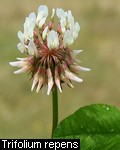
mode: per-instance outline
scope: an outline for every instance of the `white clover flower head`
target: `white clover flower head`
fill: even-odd
[[[71,10],[67,12],[60,8],[54,9],[52,9],[52,11],[50,23],[46,24],[46,20],[48,16],[48,8],[46,5],[42,5],[40,6],[39,6],[37,15],[33,12],[27,17],[26,17],[24,25],[24,29],[23,33],[20,31],[18,31],[18,37],[20,41],[17,46],[21,53],[26,53],[28,56],[25,58],[17,58],[17,61],[13,62],[10,62],[10,65],[15,67],[19,67],[20,69],[14,72],[16,74],[28,72],[31,74],[31,79],[33,79],[32,88],[31,86],[31,90],[32,92],[35,87],[37,93],[45,86],[47,85],[47,95],[51,94],[50,93],[54,88],[54,86],[57,86],[60,92],[62,92],[62,84],[65,83],[70,87],[73,88],[73,87],[72,81],[80,82],[84,81],[82,79],[77,76],[79,71],[90,71],[90,69],[79,66],[77,56],[82,50],[71,50],[69,46],[73,44],[77,37],[80,30],[80,26],[78,22],[74,22],[74,18],[72,15]],[[55,11],[60,23],[57,26],[57,30],[55,31],[53,27],[54,27],[54,21]]]

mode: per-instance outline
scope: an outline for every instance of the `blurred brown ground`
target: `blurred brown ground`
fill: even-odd
[[[90,67],[93,70],[90,72],[81,72],[80,77],[84,79],[84,83],[74,83],[74,89],[71,89],[64,85],[63,88],[64,88],[63,93],[59,93],[59,121],[66,117],[80,107],[90,104],[95,103],[104,103],[114,105],[120,108],[120,8],[120,0],[94,0],[90,1],[86,0],[57,0],[53,1],[43,0],[0,0],[0,71],[0,86],[1,84],[0,93],[0,138],[50,138],[51,131],[51,127],[52,113],[51,109],[52,104],[51,97],[46,95],[46,90],[44,93],[40,92],[39,94],[30,91],[31,86],[32,82],[29,82],[29,78],[27,74],[15,75],[12,73],[18,68],[13,68],[9,66],[8,62],[16,60],[16,57],[24,57],[25,55],[20,53],[17,49],[16,45],[19,41],[17,35],[18,30],[23,31],[23,25],[25,18],[29,13],[33,11],[37,12],[38,6],[46,4],[49,8],[50,12],[52,8],[62,8],[66,10],[71,10],[75,20],[79,22],[81,27],[81,30],[78,38],[74,44],[71,48],[74,49],[83,49],[83,52],[79,56],[80,60],[82,61],[81,66]]]

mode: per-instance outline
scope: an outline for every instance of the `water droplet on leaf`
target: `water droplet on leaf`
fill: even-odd
[[[113,130],[115,129],[111,129],[111,132],[115,131]]]

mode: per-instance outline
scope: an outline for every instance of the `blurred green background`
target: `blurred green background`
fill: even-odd
[[[17,70],[18,68],[11,67],[8,63],[11,61],[15,61],[17,57],[24,57],[25,55],[20,53],[16,46],[19,41],[17,35],[18,30],[23,31],[23,24],[26,16],[32,11],[37,12],[38,6],[46,4],[49,8],[50,12],[52,8],[62,8],[66,10],[71,10],[76,22],[77,21],[80,23],[81,29],[79,36],[75,43],[73,44],[72,49],[83,49],[83,52],[79,56],[80,60],[82,61],[81,65],[92,69],[91,72],[81,72],[80,77],[84,79],[84,83],[74,83],[74,89],[70,89],[65,85],[62,87],[64,88],[63,93],[59,93],[59,121],[66,117],[80,107],[90,104],[95,103],[102,103],[111,104],[116,106],[120,108],[120,0],[90,0],[92,1],[84,0],[37,0],[0,0],[0,71],[0,86],[1,84],[0,93],[0,138],[50,138],[51,131],[52,111],[51,112],[52,106],[51,95],[49,96],[46,95],[46,90],[44,93],[40,92],[38,94],[30,91],[32,82],[29,82],[29,78],[27,74],[14,75],[13,71]]]

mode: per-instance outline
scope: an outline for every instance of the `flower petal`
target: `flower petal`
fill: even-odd
[[[60,24],[62,33],[64,34],[66,30],[66,26],[67,22],[66,23],[66,18],[65,18],[61,16]]]
[[[41,5],[38,9],[38,13],[37,17],[36,22],[40,29],[42,27],[46,20],[48,16],[48,7],[45,5]]]
[[[90,68],[86,68],[81,66],[75,66],[81,71],[91,71],[91,69]]]
[[[25,41],[26,43],[27,39],[32,39],[33,37],[33,32],[36,22],[36,16],[34,12],[33,12],[31,13],[30,13],[28,17],[26,17],[24,25],[24,34]]]
[[[48,15],[48,7],[45,5],[41,5],[40,7],[39,5],[38,12],[37,20],[39,18],[40,19],[44,17],[47,17]]]
[[[53,81],[52,73],[50,69],[50,68],[47,69],[48,81],[48,86],[47,95],[49,95],[53,86],[54,82]]]
[[[43,41],[44,40],[45,40],[47,36],[48,29],[48,25],[44,30],[42,34]]]
[[[47,44],[48,48],[52,50],[53,49],[54,49],[58,48],[59,44],[59,41],[57,32],[56,32],[53,30],[52,30],[48,33],[47,40]]]
[[[17,67],[25,67],[27,64],[27,62],[23,61],[17,61],[16,62],[12,62],[8,63],[12,66]]]
[[[67,16],[68,20],[68,24],[71,31],[73,30],[74,24],[74,17],[72,15],[71,11],[69,9]]]
[[[21,52],[22,53],[26,51],[26,50],[25,46],[21,43],[19,43],[18,42],[17,47]]]
[[[29,55],[36,56],[38,55],[38,52],[36,47],[34,43],[33,41],[32,43],[31,39],[28,45],[28,51]]]
[[[66,78],[62,73],[60,76],[60,79],[66,83],[69,87],[74,88],[74,87],[68,78]]]
[[[51,20],[52,18],[53,20],[55,13],[55,9],[53,7],[52,12]]]
[[[91,71],[91,69],[79,66],[75,65],[71,65],[70,67],[71,71],[75,72],[82,71]]]
[[[73,80],[77,82],[82,82],[83,80],[84,79],[79,78],[73,74],[73,73],[66,70],[65,71],[65,75],[68,79]]]
[[[79,32],[80,30],[80,26],[78,22],[76,22],[74,26],[76,32]]]
[[[57,8],[56,13],[57,16],[60,20],[61,17],[66,18],[67,14],[67,12],[66,12],[61,8]]]
[[[13,73],[15,74],[26,73],[24,72],[28,71],[28,66],[25,66],[25,67],[18,70]]]
[[[43,77],[39,77],[39,79],[38,84],[36,89],[36,93],[38,93],[44,82],[44,81]]]
[[[17,58],[17,60],[19,60],[23,61],[29,59],[27,57],[25,58]]]
[[[37,72],[34,76],[33,83],[31,89],[32,92],[34,88],[38,82],[39,78],[38,79],[38,74]]]
[[[64,37],[63,38],[63,43],[64,47],[71,46],[69,45],[73,44],[74,40],[72,36],[71,31],[67,30],[65,33]]]
[[[38,23],[40,30],[42,28],[46,20],[45,16],[44,18],[43,18],[39,21],[39,25]]]
[[[24,43],[24,34],[20,31],[18,31],[18,38],[20,39],[21,43]]]
[[[58,74],[58,70],[56,66],[55,71],[55,82],[60,92],[62,92],[61,86],[60,83],[60,79]]]
[[[72,35],[75,41],[77,39],[79,31],[80,31],[80,26],[78,22],[76,22],[73,27],[72,30]]]
[[[73,58],[75,58],[78,54],[82,52],[84,50],[73,50],[71,54],[72,54]]]

